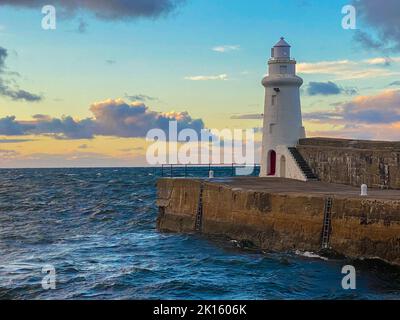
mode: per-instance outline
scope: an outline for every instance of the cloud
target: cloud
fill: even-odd
[[[129,148],[119,149],[119,151],[127,153],[134,151],[141,151],[146,150],[142,147],[132,147],[134,148]]]
[[[400,86],[400,81],[395,81],[391,83],[390,82],[389,86]]]
[[[192,119],[187,112],[174,112],[160,113],[149,110],[144,103],[138,102],[133,102],[129,104],[120,99],[114,100],[109,99],[105,101],[93,104],[90,109],[94,115],[97,128],[96,134],[101,135],[108,135],[122,137],[144,137],[147,133],[149,129],[158,128],[168,133],[169,121],[177,121],[179,131],[185,128],[191,128],[198,132],[205,127],[202,119]]]
[[[93,139],[96,131],[96,123],[91,119],[86,119],[78,121],[74,119],[70,116],[65,116],[60,119],[55,118],[47,119],[42,119],[34,121],[28,124],[34,127],[26,132],[25,134],[29,133],[34,134],[44,134],[52,137],[56,139]]]
[[[353,3],[357,11],[357,17],[373,30],[376,36],[375,38],[364,31],[360,31],[355,34],[355,40],[363,46],[368,49],[380,50],[386,52],[400,52],[400,29],[399,25],[400,9],[400,2],[397,0],[386,0],[383,2],[380,0],[353,0]]]
[[[19,155],[19,153],[13,150],[6,150],[0,149],[0,159],[4,159],[9,160],[7,159],[12,159]]]
[[[94,103],[90,109],[95,118],[96,128],[96,133],[100,135],[126,137],[144,137],[149,129],[152,128],[157,127],[156,122],[158,114],[148,110],[146,106],[142,103],[134,103],[128,104],[120,99],[114,100],[110,99],[105,101]]]
[[[0,118],[0,135],[5,135],[14,136],[25,135],[30,130],[34,129],[34,126],[27,124],[20,123],[17,121],[15,116],[9,116],[4,118]]]
[[[263,119],[263,115],[261,114],[242,114],[240,115],[233,115],[232,114],[231,119],[238,120],[256,120]]]
[[[79,146],[78,145],[78,149],[88,149],[89,148],[87,144],[83,144]]]
[[[170,13],[185,1],[181,0],[112,0],[54,0],[50,3],[67,16],[74,16],[81,11],[83,11],[91,13],[98,18],[104,20],[130,20],[142,17],[149,17],[153,18]],[[48,3],[42,0],[0,0],[0,5],[5,5],[17,7],[36,9]]]
[[[341,93],[341,91],[340,87],[336,84],[330,81],[326,82],[310,82],[307,91],[309,95],[336,95]]]
[[[226,74],[220,74],[220,75],[202,76],[203,75],[197,76],[188,76],[184,78],[185,80],[196,81],[205,81],[216,80],[220,80],[225,81],[223,80],[228,80],[228,75]]]
[[[342,80],[357,79],[370,78],[394,76],[400,75],[400,72],[388,70],[386,67],[387,63],[382,67],[378,66],[389,59],[385,57],[379,57],[377,58],[359,61],[344,60],[330,61],[323,61],[308,63],[299,63],[297,66],[298,73],[303,74],[320,74],[336,76],[335,80]],[[390,58],[390,63],[395,63],[400,62],[400,57]]]
[[[323,61],[308,63],[298,63],[297,68],[298,73],[309,74],[336,74],[340,71],[343,71],[343,69],[347,69],[357,64],[355,62],[348,60],[337,60],[335,61]]]
[[[375,95],[367,96],[359,96],[348,102],[337,105],[333,110],[302,113],[307,127],[312,128],[316,125],[321,125],[327,129],[311,130],[307,130],[308,136],[333,137],[339,138],[358,139],[391,140],[396,141],[400,140],[400,90],[385,90]]]
[[[0,143],[21,143],[33,141],[35,140],[29,139],[0,139]]]
[[[388,124],[384,125],[380,124],[362,124],[350,126],[339,126],[335,129],[327,130],[307,130],[308,136],[313,137],[329,137],[333,138],[354,139],[374,140],[378,140],[399,141],[400,137],[400,123],[396,123],[392,124]]]
[[[144,102],[147,101],[154,101],[158,100],[158,98],[142,94],[131,95],[125,94],[125,97],[131,101],[133,102],[136,101]]]
[[[12,150],[0,150],[0,166],[10,168],[34,168],[65,167],[127,167],[137,165],[146,165],[146,160],[144,156],[131,156],[117,157],[101,153],[80,151],[69,152],[61,154],[51,153],[37,153],[26,155],[19,154]]]
[[[304,119],[309,121],[321,123],[339,125],[362,124],[392,124],[400,122],[400,90],[387,90],[373,96],[359,96],[353,99],[352,101],[343,103],[335,107],[334,111],[321,111],[304,113]]]
[[[330,81],[326,82],[310,82],[307,88],[307,92],[310,96],[319,95],[336,95],[344,93],[345,94],[352,95],[357,94],[357,90],[354,88],[343,88],[334,83]]]
[[[0,47],[0,72],[3,72],[4,70],[5,65],[5,61],[8,55],[7,49],[6,49],[2,47]]]
[[[76,120],[69,116],[65,116],[61,118],[54,118],[44,115],[34,115],[32,121],[17,121],[14,115],[0,119],[0,135],[16,136],[25,135],[46,135],[58,139],[92,139],[96,136],[109,136],[129,138],[132,137],[145,137],[148,131],[157,128],[164,130],[168,135],[169,121],[177,121],[178,131],[187,128],[193,129],[199,133],[204,127],[204,122],[200,119],[192,119],[190,115],[186,112],[173,112],[162,113],[149,110],[145,104],[140,102],[127,103],[121,99],[109,99],[104,101],[93,103],[90,109],[94,117],[81,120]]]
[[[224,53],[232,51],[236,51],[240,49],[240,46],[238,45],[223,45],[221,46],[217,46],[212,48],[213,51],[221,53]]]
[[[42,100],[42,97],[39,95],[31,93],[21,89],[13,89],[4,83],[2,79],[0,79],[0,95],[10,98],[15,101],[20,101],[33,102],[37,102]]]
[[[385,44],[380,41],[372,38],[369,34],[365,32],[360,30],[356,30],[354,36],[354,40],[359,43],[362,47],[370,51],[385,51],[384,48]]]
[[[393,64],[393,63],[397,63],[400,62],[400,57],[379,57],[375,58],[363,60],[366,64],[373,65],[378,65],[389,66]]]
[[[5,61],[8,56],[8,52],[6,48],[0,47],[0,95],[6,97],[10,98],[15,101],[37,102],[43,99],[40,95],[34,94],[27,91],[19,88],[19,86],[15,83],[15,79],[12,78],[7,80],[6,75],[17,76],[18,74],[11,72],[6,72],[6,68]],[[15,85],[9,85],[13,83]]]

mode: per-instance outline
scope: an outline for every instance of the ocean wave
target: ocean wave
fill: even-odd
[[[296,250],[295,253],[296,255],[309,258],[316,259],[320,259],[326,261],[330,260],[326,257],[321,256],[313,252],[305,251],[304,252],[302,251]]]
[[[250,243],[229,242],[227,238],[207,237],[196,234],[164,234],[156,231],[157,208],[155,203],[156,195],[155,185],[157,178],[155,168],[99,169],[23,169],[1,170],[0,179],[0,299],[172,299],[176,298],[189,299],[310,299],[322,297],[339,298],[345,296],[340,287],[342,265],[346,261],[328,260],[312,252],[282,253],[261,252],[250,248]],[[358,288],[353,298],[399,298],[400,284],[398,273],[380,268],[367,261],[353,262],[363,271],[357,281]],[[44,291],[41,286],[43,265],[54,265],[57,277],[57,290]]]

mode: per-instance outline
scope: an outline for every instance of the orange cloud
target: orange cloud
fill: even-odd
[[[308,134],[312,136],[327,136],[345,138],[374,139],[387,140],[400,140],[400,90],[385,90],[375,95],[367,96],[359,96],[349,101],[336,106],[333,110],[312,112],[304,113],[304,118],[307,125],[312,130],[308,130]]]

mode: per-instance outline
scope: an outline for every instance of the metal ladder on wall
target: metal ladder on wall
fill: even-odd
[[[331,216],[332,210],[333,200],[332,196],[325,199],[324,214],[323,227],[322,234],[321,249],[325,249],[329,248],[329,243],[331,231]]]
[[[202,228],[202,224],[203,208],[203,191],[204,189],[203,182],[200,183],[199,198],[198,205],[195,223],[195,232],[200,232]]]

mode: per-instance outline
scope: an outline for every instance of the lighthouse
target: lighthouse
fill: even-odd
[[[311,177],[310,172],[306,172],[308,165],[302,162],[302,158],[296,149],[299,139],[305,138],[305,130],[302,123],[301,105],[300,98],[300,88],[303,83],[302,79],[296,75],[296,61],[292,59],[290,53],[291,47],[282,36],[278,43],[271,49],[271,57],[268,62],[268,74],[262,79],[262,84],[265,88],[264,118],[261,163],[260,177],[279,177],[296,179],[306,181]]]

